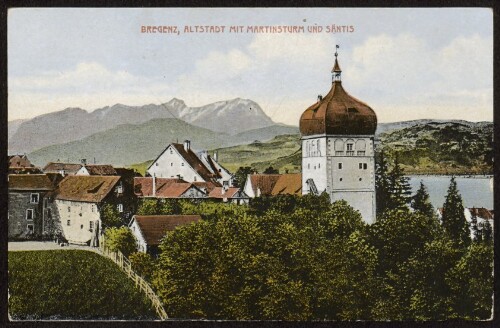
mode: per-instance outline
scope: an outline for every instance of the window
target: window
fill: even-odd
[[[89,223],[89,228],[90,232],[92,232],[94,227],[94,223],[95,222],[91,221]]]
[[[338,169],[342,169],[342,165],[343,167],[342,163],[338,163]]]
[[[357,151],[357,155],[360,156],[364,156],[365,155],[365,151]]]
[[[184,166],[184,163],[181,163],[181,166]]]
[[[367,168],[367,163],[364,163],[363,165],[363,169],[366,170]]]
[[[341,156],[345,153],[342,151],[335,151],[335,155],[337,156]]]
[[[123,193],[123,186],[121,182],[120,183],[118,186],[117,185],[116,192],[120,194]]]
[[[68,207],[68,212],[71,212],[71,207]]]
[[[170,154],[173,154],[173,150],[171,148],[170,150]]]
[[[30,197],[30,203],[35,204],[37,204],[39,201],[39,194],[37,193],[32,193]]]
[[[49,207],[47,210],[47,218],[49,219],[53,218],[52,217],[51,209]]]
[[[159,163],[157,162],[156,161],[155,166],[159,166]]]
[[[82,230],[84,226],[84,225],[82,223],[81,228]]]
[[[29,224],[28,223],[27,228],[29,234],[33,234],[34,230],[34,226],[33,224]]]
[[[95,206],[93,203],[91,206],[91,212],[94,212],[95,210]]]
[[[359,169],[362,169],[363,167],[363,163],[359,163]]]
[[[348,143],[347,146],[347,150],[349,151],[353,150],[353,144],[352,143]]]
[[[310,169],[310,164],[308,162],[308,169]]]
[[[359,181],[362,181],[362,178],[359,178]]]
[[[320,162],[318,165],[318,170],[320,167]]]
[[[70,226],[71,224],[71,220],[67,220],[67,226]]]
[[[347,145],[347,149],[346,154],[348,156],[354,156],[353,145],[352,143],[348,143]]]
[[[26,220],[33,220],[34,218],[34,210],[32,209],[27,209],[26,212]]]
[[[171,166],[173,166],[173,162],[171,162]]]
[[[193,180],[194,180],[195,183],[197,180],[196,176],[195,175]]]
[[[344,178],[340,178],[339,181],[342,181],[343,179]]]
[[[121,213],[123,212],[123,204],[118,204],[117,207],[118,212]]]

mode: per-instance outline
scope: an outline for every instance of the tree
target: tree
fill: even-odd
[[[379,156],[379,160],[376,164],[376,180],[375,184],[376,190],[376,202],[377,212],[381,214],[387,210],[389,205],[390,191],[390,186],[388,176],[389,169],[388,162],[386,158],[385,153],[382,151]]]
[[[492,243],[493,241],[493,233],[491,224],[489,219],[486,218],[483,224],[482,225],[481,236],[482,234],[482,240],[486,243]]]
[[[104,206],[102,207],[100,212],[101,216],[101,220],[104,228],[113,227],[118,227],[123,225],[123,223],[118,211],[117,210],[113,205],[109,204],[104,204]]]
[[[248,166],[244,167],[240,167],[234,175],[233,185],[236,187],[243,188],[246,182],[247,177],[250,173],[251,174],[257,173],[258,172],[254,169]]]
[[[272,166],[268,166],[270,167],[266,168],[264,172],[262,173],[267,174],[279,174],[279,173],[278,169],[274,169]]]
[[[388,209],[408,209],[408,205],[411,200],[411,188],[409,184],[409,178],[404,175],[404,171],[399,162],[398,156],[397,155],[392,168],[388,174],[389,192],[389,200],[387,206]]]
[[[139,205],[137,212],[137,215],[156,215],[160,214],[160,210],[159,203],[156,199],[152,199],[144,198],[140,200]]]
[[[466,248],[471,242],[468,222],[466,221],[462,199],[461,195],[459,194],[456,182],[453,176],[450,181],[450,184],[444,205],[443,204],[442,226],[452,241],[456,242],[456,245],[462,248]]]
[[[150,281],[154,271],[154,264],[155,266],[154,260],[149,254],[140,252],[134,252],[130,254],[129,259],[133,270],[145,279]]]
[[[412,202],[411,206],[415,211],[428,217],[432,217],[436,215],[433,207],[430,201],[426,186],[425,186],[421,180],[420,187],[412,198]]]
[[[134,236],[131,230],[127,227],[121,227],[119,228],[114,227],[106,229],[105,234],[105,244],[111,251],[115,252],[120,251],[124,256],[128,257],[132,253],[136,251],[136,241]]]

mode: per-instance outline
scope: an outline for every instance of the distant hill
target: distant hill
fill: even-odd
[[[128,106],[120,104],[102,108],[89,112],[79,108],[68,108],[57,112],[41,115],[23,122],[15,121],[9,122],[9,140],[8,145],[9,153],[27,153],[44,147],[82,139],[91,135],[111,129],[124,124],[141,124],[154,119],[165,118],[176,118],[195,126],[202,127],[217,132],[233,135],[241,132],[276,125],[266,114],[258,104],[251,100],[238,98],[230,100],[217,102],[199,107],[189,107],[181,100],[174,98],[168,102],[158,105],[153,104],[142,106]]]
[[[191,144],[194,149],[199,151],[203,150],[249,143],[256,140],[265,141],[277,135],[297,132],[298,128],[282,125],[272,125],[267,127],[250,130],[234,135],[217,132],[189,124],[179,119],[169,118],[171,119],[155,119],[139,125],[126,124],[118,126],[112,129],[94,134],[77,141],[45,147],[32,152],[27,155],[34,165],[43,166],[50,161],[61,161],[78,162],[85,158],[88,162],[92,163],[95,157],[97,163],[104,163],[116,165],[128,165],[156,158],[166,147],[171,142],[182,142],[187,139],[191,140]]]

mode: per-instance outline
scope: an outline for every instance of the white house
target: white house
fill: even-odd
[[[130,221],[129,226],[136,239],[138,251],[156,256],[158,255],[158,247],[162,239],[166,234],[167,232],[172,231],[178,227],[197,222],[201,220],[201,216],[197,215],[150,215],[146,216],[134,215]]]
[[[328,193],[332,202],[341,199],[345,200],[354,208],[359,210],[364,220],[368,223],[374,223],[376,213],[375,190],[375,181],[374,136],[377,125],[377,118],[375,112],[366,104],[351,96],[344,90],[341,80],[341,72],[336,53],[335,63],[332,72],[332,82],[331,89],[325,97],[319,96],[317,102],[305,110],[300,119],[300,128],[302,144],[302,194],[313,193],[318,194],[324,191]]]
[[[74,175],[65,177],[60,183],[55,199],[55,201],[61,222],[62,233],[69,243],[78,244],[97,244],[97,234],[102,225],[100,210],[104,204],[110,204],[118,209],[123,204],[120,199],[123,193],[120,190],[120,176],[78,176]]]
[[[301,195],[302,185],[301,173],[290,174],[249,174],[245,183],[244,190],[245,194],[252,198],[262,196],[275,196],[281,194]]]
[[[190,141],[186,140],[183,144],[173,143],[168,145],[165,149],[153,162],[147,169],[147,175],[162,178],[177,178],[182,179],[188,182],[212,182],[218,185],[226,185],[230,186],[232,183],[232,175],[213,158],[206,152],[202,152],[199,157],[191,148]]]

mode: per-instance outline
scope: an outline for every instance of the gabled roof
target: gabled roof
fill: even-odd
[[[209,198],[229,198],[227,199],[234,198],[238,198],[238,196],[244,196],[242,195],[237,195],[240,190],[239,188],[231,187],[226,189],[225,191],[223,187],[216,187],[208,194]],[[242,198],[248,198],[248,196],[244,197],[239,197]]]
[[[260,189],[260,195],[271,195],[273,189],[280,176],[279,174],[251,174],[250,177],[251,186],[256,196],[258,193],[258,189]]]
[[[160,244],[160,240],[164,237],[167,231],[173,231],[175,228],[200,221],[202,216],[196,215],[158,215],[144,216],[134,215],[130,224],[129,227],[135,220],[141,231],[141,233],[145,239],[148,246],[155,246]]]
[[[298,195],[302,195],[302,174],[298,173],[296,174],[282,174],[276,182],[271,192],[271,195],[285,194]]]
[[[28,159],[26,155],[10,155],[8,156],[9,164],[9,168],[30,168],[34,167]]]
[[[211,173],[208,169],[193,151],[191,148],[186,151],[183,144],[173,143],[171,144],[177,151],[194,170],[201,176],[203,180],[208,181],[213,181],[218,177]]]
[[[492,220],[493,219],[493,215],[488,209],[484,208],[468,208],[471,214],[471,215],[475,215],[476,217],[480,217],[480,218]]]
[[[56,199],[65,200],[87,202],[100,202],[109,194],[120,179],[120,176],[80,176],[72,175],[64,178],[59,184]]]
[[[8,190],[31,191],[48,191],[54,189],[50,179],[44,174],[13,174],[8,176]]]
[[[117,173],[115,169],[114,169],[112,165],[100,164],[86,164],[85,167],[91,176],[92,175],[115,175],[116,177]]]
[[[181,179],[173,178],[155,178],[156,191],[153,195],[153,177],[135,177],[134,180],[134,192],[136,196],[141,197],[171,198],[176,198],[180,197],[187,191],[191,188],[199,189],[192,183],[187,182]]]
[[[118,175],[122,177],[129,178],[138,177],[142,177],[142,175],[138,172],[131,168],[127,168],[117,167],[118,168],[114,168],[116,172],[116,175]]]
[[[220,186],[220,184],[209,181],[207,182],[196,181],[198,182],[192,182],[192,184],[201,190],[206,190],[207,193],[209,193],[215,188]]]
[[[63,170],[67,174],[74,174],[79,170],[80,170],[83,165],[82,164],[70,163],[52,162],[50,162],[42,169],[44,173],[58,173]]]

